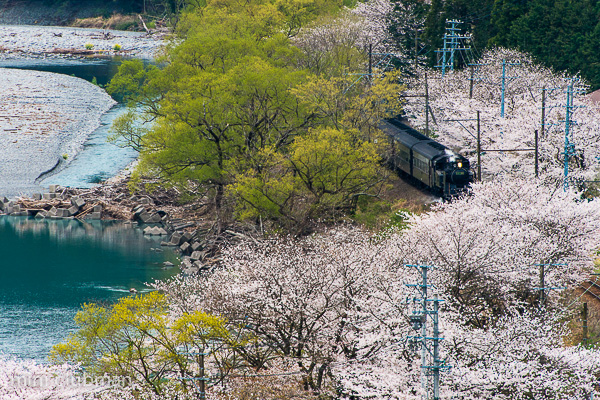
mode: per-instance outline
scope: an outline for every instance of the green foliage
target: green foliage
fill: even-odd
[[[148,130],[142,126],[138,115],[130,109],[128,111],[116,118],[113,122],[110,128],[110,134],[107,139],[110,142],[115,144],[120,147],[124,148],[128,147],[138,152],[140,152],[142,148],[142,139]]]
[[[159,72],[157,67],[153,66],[145,67],[143,61],[138,59],[124,61],[120,66],[117,73],[108,84],[106,88],[107,92],[116,100],[120,102],[125,101],[136,102],[136,99],[140,99],[139,101],[155,99],[160,94],[153,86],[148,85]]]
[[[297,138],[291,146],[289,154],[284,156],[268,148],[260,153],[260,169],[249,170],[228,187],[233,196],[237,198],[238,216],[243,219],[253,218],[261,216],[277,220],[281,226],[302,231],[315,219],[336,217],[354,209],[357,199],[361,194],[378,191],[385,179],[386,171],[379,164],[378,145],[360,139],[357,131],[343,131],[330,128],[316,128],[306,135]]]
[[[155,176],[179,188],[183,193],[210,196],[219,217],[227,187],[235,200],[244,202],[237,208],[240,219],[260,215],[297,222],[350,209],[354,194],[361,190],[376,190],[381,180],[378,151],[382,142],[377,126],[381,118],[397,114],[401,107],[396,94],[402,89],[392,74],[371,83],[348,78],[317,77],[300,68],[302,55],[299,49],[291,45],[289,38],[322,11],[340,6],[331,2],[316,0],[234,2],[234,1],[209,2],[202,8],[182,16],[177,26],[177,34],[182,39],[168,49],[165,68],[144,68],[141,61],[126,61],[106,89],[116,98],[128,100],[142,115],[141,120],[154,122],[151,128],[140,130],[132,114],[115,121],[113,139],[140,151],[140,161],[136,174]],[[336,155],[319,160],[311,158],[311,154]],[[333,164],[341,159],[351,164],[350,168]],[[323,125],[334,129],[310,129]]]
[[[397,229],[405,229],[407,226],[407,222],[412,212],[398,204],[393,204],[388,201],[376,197],[368,196],[360,196],[357,203],[357,207],[352,219],[366,227],[373,230],[382,232],[390,228]]]
[[[474,43],[472,47],[481,50],[490,46],[498,46],[517,49],[531,54],[540,62],[557,70],[566,70],[574,74],[579,72],[595,89],[600,88],[600,53],[595,49],[600,41],[600,10],[596,1],[588,0],[574,2],[567,0],[452,0],[444,2],[440,0],[433,0],[427,10],[425,30],[419,38],[431,50],[443,48],[443,38],[446,20],[458,19],[464,23],[459,27],[473,35]],[[437,65],[436,52],[430,51],[430,66]],[[423,12],[417,7],[417,17]],[[408,48],[415,47],[407,43]],[[459,65],[465,61],[458,60]]]
[[[119,52],[117,51],[121,51],[122,47],[120,44],[116,44],[113,46],[113,50]]]
[[[85,49],[90,50],[92,50],[94,47],[94,45],[90,43],[87,43],[84,45]]]
[[[90,374],[129,377],[132,381],[136,381],[158,394],[162,393],[167,385],[174,386],[183,393],[191,389],[186,380],[178,381],[175,376],[193,378],[198,376],[198,366],[194,357],[188,355],[193,352],[200,353],[210,345],[212,351],[206,362],[216,366],[222,374],[226,374],[235,363],[235,359],[231,357],[233,348],[244,345],[244,341],[232,336],[226,322],[223,318],[199,312],[186,313],[176,318],[169,316],[167,298],[157,292],[152,292],[141,296],[121,298],[115,305],[106,307],[95,304],[85,304],[75,317],[78,330],[65,341],[53,347],[49,357],[52,362],[59,363],[67,362],[80,363]]]

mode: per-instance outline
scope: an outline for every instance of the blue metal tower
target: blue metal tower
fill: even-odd
[[[461,30],[457,26],[463,22],[456,20],[446,20],[446,32],[443,37],[444,41],[444,47],[440,50],[436,50],[437,53],[441,53],[441,58],[438,54],[438,61],[439,65],[434,66],[440,68],[444,77],[447,69],[454,71],[455,57],[455,53],[458,51],[465,51],[470,50],[470,48],[464,47],[460,47],[462,41],[471,38],[469,35],[460,35],[457,33]]]
[[[440,370],[451,368],[439,357],[439,342],[444,339],[439,336],[439,303],[443,301],[437,298],[437,294],[433,296],[433,299],[428,298],[428,287],[434,287],[428,283],[427,271],[433,266],[419,265],[405,265],[405,266],[414,268],[421,273],[421,283],[417,284],[408,284],[405,286],[418,288],[421,297],[416,297],[411,299],[407,299],[407,304],[412,303],[415,308],[409,316],[412,327],[418,334],[407,338],[409,342],[415,350],[420,350],[421,354],[421,378],[423,390],[426,400],[439,400]],[[431,318],[433,325],[432,335],[428,337],[428,326],[427,322],[428,318]],[[433,381],[430,386],[430,377]],[[429,306],[432,302],[433,307]]]

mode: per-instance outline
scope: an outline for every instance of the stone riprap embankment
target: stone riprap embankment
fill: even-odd
[[[58,54],[83,54],[91,48],[96,52],[113,55],[117,54],[146,59],[153,59],[163,44],[160,36],[146,33],[123,31],[65,27],[0,25],[0,58],[24,57],[24,55],[39,56]],[[115,51],[116,44],[120,47],[120,51]]]
[[[42,191],[37,183],[41,178],[73,158],[88,136],[100,125],[100,116],[110,109],[116,102],[102,89],[84,80],[64,75],[42,72],[0,68],[0,147],[0,195],[10,197]]]

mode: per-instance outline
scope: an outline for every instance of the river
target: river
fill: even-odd
[[[107,142],[107,138],[110,134],[109,129],[113,120],[124,112],[126,107],[122,104],[117,104],[101,118],[100,127],[93,132],[75,158],[71,160],[66,168],[44,179],[41,184],[45,186],[53,184],[83,188],[88,188],[110,177],[115,175],[126,167],[137,158],[137,153],[129,148],[120,148],[112,143]],[[65,58],[20,58],[0,60],[0,67],[59,73],[78,77],[105,86],[116,73],[123,57],[107,57],[105,58],[83,58],[79,59]]]
[[[163,262],[168,261],[177,264],[177,255],[169,248],[161,248],[160,239],[145,237],[140,228],[118,221],[39,220],[23,217],[0,217],[0,250],[2,254],[0,288],[0,354],[44,362],[52,345],[58,343],[76,328],[73,319],[82,303],[94,301],[109,302],[130,294],[132,288],[140,292],[146,290],[145,282],[167,278],[179,272],[179,268],[165,268]],[[51,177],[52,182],[66,186],[87,187],[113,175],[136,158],[135,152],[106,143],[110,123],[124,108],[117,105],[103,117],[101,127],[90,136],[83,149],[65,170]],[[0,66],[64,73],[105,84],[116,71],[119,59],[91,60],[26,60],[1,61]]]

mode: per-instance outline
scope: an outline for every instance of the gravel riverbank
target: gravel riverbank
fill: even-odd
[[[31,26],[13,25],[0,25],[0,58],[31,56],[49,56],[59,54],[64,51],[75,52],[84,52],[91,46],[94,50],[103,54],[112,55],[116,54],[145,59],[153,59],[163,43],[160,36],[147,33],[96,29],[65,27]],[[114,52],[115,45],[120,45],[120,51]]]
[[[71,159],[79,150],[90,133],[99,126],[100,116],[111,108],[115,102],[104,90],[82,79],[59,74],[1,68],[0,73],[0,106],[0,147],[2,155],[0,159],[0,195],[11,198],[23,194],[30,195],[41,190],[38,181],[43,175]]]
[[[0,160],[0,196],[12,197],[41,192],[39,181],[48,176],[48,171],[59,169],[73,159],[87,138],[100,125],[100,117],[115,104],[111,97],[102,89],[82,79],[54,73],[0,68]],[[76,51],[85,50],[86,44],[92,45],[95,50],[102,50],[104,54],[114,54],[113,47],[117,44],[123,49],[119,54],[139,58],[152,59],[162,44],[162,40],[143,33],[63,27],[0,25],[0,60],[41,58],[51,60],[56,57],[71,57],[57,50],[72,49]]]

